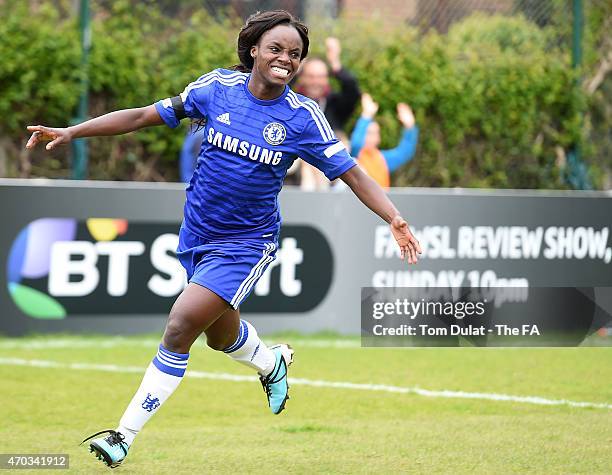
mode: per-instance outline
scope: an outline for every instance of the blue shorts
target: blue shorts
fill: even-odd
[[[220,239],[209,240],[193,233],[182,226],[179,233],[179,243],[176,255],[187,273],[188,281],[198,284],[212,291],[228,302],[234,309],[238,309],[239,305],[251,292],[257,282],[268,266],[276,258],[277,242],[263,239]]]

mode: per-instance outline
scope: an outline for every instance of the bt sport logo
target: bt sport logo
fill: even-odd
[[[42,218],[29,223],[18,235],[10,250],[7,267],[8,289],[14,303],[27,316],[42,319],[61,319],[71,316],[125,316],[166,314],[177,296],[186,284],[185,273],[175,254],[178,243],[178,223],[129,222],[125,219],[93,218],[81,221],[73,218]],[[330,247],[323,235],[314,228],[305,226],[286,226],[280,237],[276,260],[270,265],[241,309],[246,312],[263,313],[304,312],[313,308],[323,300],[331,284],[333,263]]]

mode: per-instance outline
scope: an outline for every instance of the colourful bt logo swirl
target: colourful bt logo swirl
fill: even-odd
[[[57,256],[61,254],[61,250],[77,239],[78,220],[70,218],[44,218],[33,221],[19,233],[10,250],[7,269],[8,290],[17,307],[28,316],[43,319],[61,319],[67,316],[66,308],[58,299],[48,293],[52,285],[46,286],[51,267],[62,268],[62,262],[57,261]],[[129,223],[123,219],[92,218],[86,220],[87,238],[102,242],[112,241],[118,236],[126,233]]]

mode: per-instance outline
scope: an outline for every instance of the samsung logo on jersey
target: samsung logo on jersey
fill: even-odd
[[[282,151],[274,151],[248,142],[222,133],[214,130],[211,126],[208,131],[207,139],[208,143],[225,150],[250,159],[254,161],[258,161],[266,164],[277,165],[281,162],[282,156]]]

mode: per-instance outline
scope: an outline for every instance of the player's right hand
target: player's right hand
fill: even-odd
[[[72,138],[70,133],[67,128],[52,128],[38,125],[36,126],[28,126],[27,128],[32,134],[26,145],[26,149],[32,149],[40,142],[49,142],[46,146],[46,150],[53,150],[56,146],[68,144]]]

